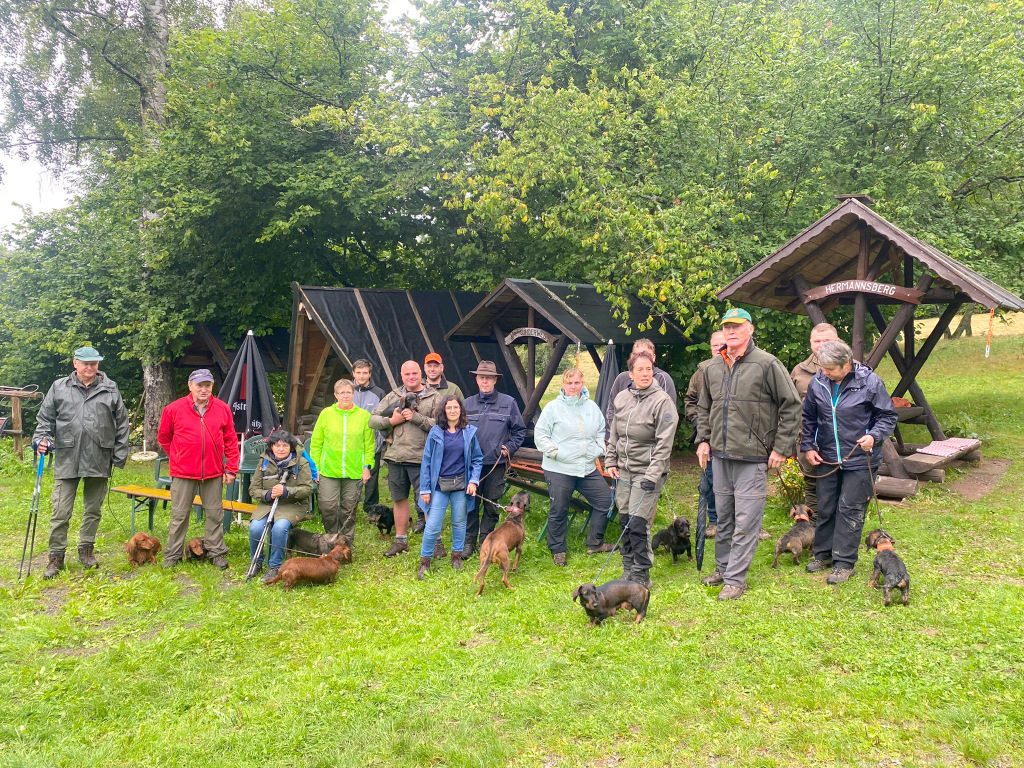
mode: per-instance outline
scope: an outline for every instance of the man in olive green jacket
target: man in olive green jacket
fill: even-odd
[[[63,569],[70,520],[79,483],[83,484],[84,513],[79,535],[78,556],[85,568],[99,567],[94,552],[95,539],[101,518],[101,508],[113,466],[124,467],[128,454],[129,424],[127,412],[116,383],[99,371],[99,363],[103,359],[93,347],[82,347],[75,351],[73,364],[76,372],[53,383],[40,406],[33,444],[38,454],[55,451],[54,485],[51,500],[52,512],[50,526],[49,559],[44,578],[52,579]]]
[[[691,377],[684,398],[684,416],[693,429],[691,441],[695,440],[697,432],[697,404],[704,379],[704,368],[721,355],[720,351],[726,348],[724,334],[720,330],[712,333],[710,339],[710,358],[698,364],[698,368]],[[713,465],[709,462],[701,475],[699,482],[699,498],[707,507],[707,521],[706,538],[715,538],[717,531],[717,511],[713,489]]]
[[[749,313],[741,309],[730,309],[722,319],[727,350],[704,369],[704,383],[698,402],[697,453],[702,469],[712,459],[718,523],[715,541],[716,571],[702,582],[710,586],[725,583],[719,599],[737,599],[746,591],[746,575],[755,553],[765,505],[768,469],[779,468],[796,450],[801,404],[788,372],[778,359],[755,346],[752,340],[753,326]]]

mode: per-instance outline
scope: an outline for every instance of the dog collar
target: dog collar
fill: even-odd
[[[802,521],[809,522],[809,516],[805,515],[798,515],[794,518],[796,522]]]
[[[892,542],[882,540],[884,541],[879,541],[876,547],[877,551],[880,552],[890,550],[894,550],[894,546]]]

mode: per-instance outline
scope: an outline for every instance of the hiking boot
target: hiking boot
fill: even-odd
[[[647,571],[634,571],[629,575],[628,580],[641,585],[651,590],[652,584]]]
[[[56,577],[60,571],[64,569],[64,553],[54,554],[56,553],[50,553],[48,563],[44,573],[44,579],[50,580]]]
[[[553,561],[554,565],[563,567],[566,566],[566,553],[562,552],[553,554]]]
[[[224,555],[218,555],[213,557],[211,562],[217,569],[221,570],[225,570],[229,568],[229,563]]]
[[[596,547],[587,549],[587,554],[590,555],[612,552],[614,547],[611,543],[604,542]]]
[[[436,541],[433,556],[434,559],[442,559],[447,557],[447,552],[442,541],[439,537]]]
[[[180,565],[181,561],[179,558],[175,560],[164,560],[162,567],[165,569],[172,569]]]
[[[467,560],[474,555],[477,550],[475,543],[467,540],[465,543],[463,551],[463,559]]]
[[[702,578],[701,584],[705,586],[716,586],[724,583],[724,577],[722,573],[716,571],[711,574],[703,579]]]
[[[459,570],[463,569],[463,563],[462,552],[457,551],[453,550],[451,553],[451,565],[454,570]]]
[[[431,557],[420,557],[420,563],[419,568],[417,576],[417,580],[422,581],[425,577],[429,569],[431,561]]]
[[[717,524],[714,524],[707,527],[705,534],[706,539],[714,539],[716,535],[717,531]]]
[[[261,580],[262,584],[266,584],[273,579],[278,575],[279,568],[275,567],[270,567]]]
[[[419,517],[413,527],[411,532],[415,534],[423,534],[425,527],[425,517]]]
[[[846,568],[836,565],[832,569],[826,580],[828,584],[833,585],[843,583],[849,580],[855,571],[851,568]]]
[[[816,558],[806,565],[805,571],[809,573],[817,573],[828,569],[832,567],[832,560],[820,560]]]
[[[78,557],[83,566],[87,569],[97,569],[99,564],[94,555],[94,544],[80,544],[78,548]]]
[[[384,557],[391,558],[401,553],[408,552],[409,550],[407,541],[396,538],[389,548],[383,554]]]
[[[747,589],[746,585],[741,586],[727,585],[721,590],[717,598],[719,601],[729,600],[736,600],[743,596]]]

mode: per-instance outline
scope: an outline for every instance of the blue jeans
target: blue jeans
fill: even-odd
[[[463,491],[456,491],[448,493],[435,489],[431,494],[421,548],[421,557],[431,557],[444,522],[447,509],[450,503],[452,511],[452,532],[451,551],[462,553],[464,547],[467,516],[467,494]]]
[[[717,525],[716,499],[713,490],[713,473],[712,469],[713,463],[709,458],[707,465],[706,470],[702,475],[699,484],[699,493],[702,498],[706,498],[707,506],[707,519],[708,525]]]
[[[269,564],[270,568],[277,568],[282,564],[287,546],[289,533],[292,523],[284,519],[275,519],[269,538],[269,545],[265,542],[263,555],[260,562],[265,557],[268,547],[270,551]],[[250,557],[255,556],[257,545],[266,525],[267,518],[256,520],[251,520],[249,530]]]

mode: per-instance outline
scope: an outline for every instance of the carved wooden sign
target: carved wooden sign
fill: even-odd
[[[818,286],[807,291],[803,295],[807,301],[820,301],[837,294],[848,293],[866,293],[894,299],[906,303],[919,304],[924,293],[916,289],[872,281],[851,279]]]
[[[504,339],[505,344],[509,345],[520,338],[529,337],[537,338],[551,345],[555,343],[555,336],[540,328],[522,327],[511,331]]]

